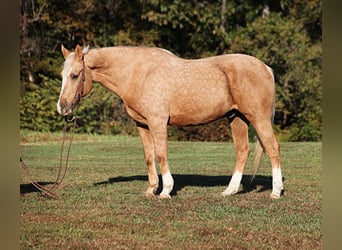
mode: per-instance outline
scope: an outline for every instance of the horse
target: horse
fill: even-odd
[[[87,46],[77,45],[73,51],[67,49],[61,44],[61,50],[65,60],[62,72],[62,84],[57,106],[58,113],[64,116],[73,113],[81,99],[90,93],[93,82],[99,83],[122,99],[125,111],[135,122],[141,138],[148,172],[148,186],[145,196],[156,196],[159,180],[156,168],[156,160],[159,166],[163,185],[159,198],[171,198],[170,194],[174,185],[174,181],[168,165],[168,149],[167,126],[187,126],[205,124],[223,117],[228,118],[235,147],[236,158],[234,171],[227,187],[220,195],[227,196],[238,193],[243,173],[250,151],[248,129],[250,122],[256,130],[261,155],[264,151],[270,159],[272,170],[272,187],[271,200],[280,198],[283,188],[282,176],[280,164],[280,149],[272,127],[275,107],[275,83],[273,70],[263,62],[253,56],[242,54],[227,54],[198,59],[184,59],[179,57],[167,50],[155,47],[132,46],[120,46],[96,48],[91,49]],[[255,159],[258,165],[260,160]]]

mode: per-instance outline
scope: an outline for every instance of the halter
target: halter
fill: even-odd
[[[76,99],[74,103],[73,101],[73,106],[75,106],[79,103],[81,96],[82,98],[84,88],[85,80],[85,72],[86,68],[84,60],[84,56],[82,56],[83,70],[82,74],[82,78],[78,85],[77,90],[76,88],[75,99]]]

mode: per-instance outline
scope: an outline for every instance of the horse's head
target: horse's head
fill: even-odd
[[[61,74],[62,76],[62,85],[60,94],[59,99],[57,105],[57,110],[59,114],[63,115],[67,115],[73,112],[73,111],[79,102],[81,97],[87,95],[90,91],[92,87],[92,78],[91,74],[90,69],[86,67],[84,60],[84,56],[88,53],[89,49],[88,47],[82,48],[81,46],[77,45],[74,52],[68,51],[62,44],[62,52],[65,59],[64,66]]]

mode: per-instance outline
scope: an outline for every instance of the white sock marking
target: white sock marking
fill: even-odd
[[[165,173],[167,174],[162,175],[163,187],[163,191],[162,189],[161,195],[169,195],[173,188],[174,182],[173,178],[170,172]]]
[[[240,184],[242,177],[242,173],[238,171],[235,171],[231,179],[227,189],[221,194],[224,195],[231,195],[237,193],[239,189]]]
[[[281,192],[283,189],[282,177],[281,168],[279,167],[274,167],[276,168],[272,168],[272,174],[273,180],[272,185],[273,183],[272,190],[272,194],[270,195],[280,197],[281,193]]]

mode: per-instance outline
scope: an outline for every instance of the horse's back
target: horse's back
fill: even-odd
[[[130,91],[127,104],[135,109],[144,107],[143,116],[150,114],[169,116],[169,124],[180,125],[186,125],[206,123],[223,116],[234,107],[244,113],[256,112],[264,103],[267,107],[274,95],[274,86],[271,75],[264,63],[252,56],[241,54],[229,54],[199,59],[183,59],[166,50],[157,48],[137,48],[124,48],[136,58],[131,63],[134,74],[130,76],[134,83],[134,88],[140,91]]]
[[[171,101],[172,105],[171,111],[176,114],[173,118],[174,121],[191,120],[194,124],[201,120],[205,122],[215,119],[224,115],[231,109],[237,109],[241,112],[246,114],[257,113],[263,109],[267,109],[267,117],[272,113],[275,91],[274,81],[272,71],[268,66],[258,59],[252,56],[241,54],[227,54],[224,55],[194,60],[180,60],[179,65],[179,69],[177,77],[181,78],[182,85],[175,89],[175,93],[174,97]]]

